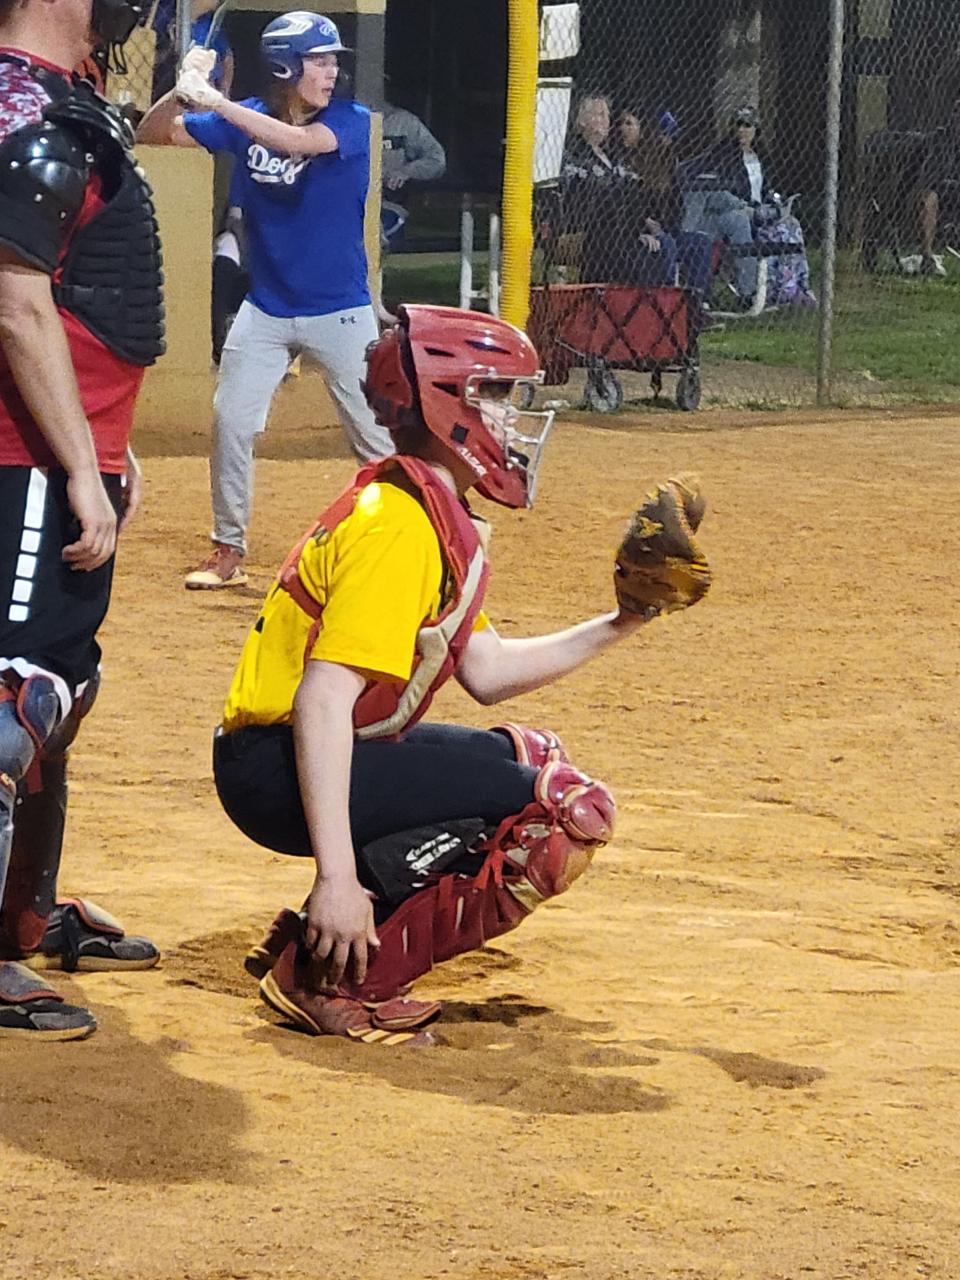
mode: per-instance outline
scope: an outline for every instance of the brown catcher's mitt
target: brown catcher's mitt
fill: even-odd
[[[684,474],[670,479],[648,495],[632,517],[617,553],[615,569],[615,587],[618,604],[622,610],[650,617],[684,608],[696,603],[710,589],[711,573],[705,557],[694,537],[706,508],[698,480],[694,475]]]

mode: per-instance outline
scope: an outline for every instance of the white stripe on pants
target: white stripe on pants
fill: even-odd
[[[253,495],[253,457],[255,436],[265,431],[270,405],[293,357],[302,353],[311,356],[319,365],[352,450],[361,463],[387,456],[395,451],[389,433],[376,422],[360,388],[367,346],[378,337],[379,330],[372,306],[354,308],[324,316],[284,318],[267,315],[247,300],[241,306],[224,345],[214,403],[213,445],[211,459],[211,487],[214,521],[213,540],[244,551]]]

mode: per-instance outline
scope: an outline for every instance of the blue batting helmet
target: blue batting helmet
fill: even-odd
[[[303,76],[303,58],[311,54],[334,53],[349,51],[341,42],[337,26],[325,16],[307,11],[295,11],[274,19],[265,29],[261,37],[261,52],[273,76],[280,80],[298,82]]]

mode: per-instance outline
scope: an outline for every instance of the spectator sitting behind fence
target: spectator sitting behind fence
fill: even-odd
[[[760,121],[754,107],[744,106],[737,111],[733,120],[733,134],[712,150],[686,166],[688,190],[685,199],[683,230],[704,232],[727,243],[736,257],[735,280],[739,305],[747,310],[753,305],[757,289],[758,267],[754,237],[755,227],[764,222],[776,221],[781,215],[769,166],[757,144]]]
[[[953,104],[950,122],[935,131],[931,137],[921,179],[920,210],[920,233],[922,260],[921,271],[925,274],[934,275],[945,274],[934,258],[934,250],[939,231],[942,235],[944,220],[954,224],[960,221],[960,93]]]
[[[641,202],[658,230],[666,230],[676,241],[681,281],[705,298],[711,282],[712,237],[702,232],[681,230],[682,202],[677,169],[676,140],[680,132],[679,122],[670,110],[660,109],[650,121],[637,112],[624,111],[619,120],[619,156],[624,167],[635,174],[643,192]]]
[[[383,249],[389,249],[395,245],[408,216],[407,209],[391,197],[411,181],[426,182],[440,178],[446,170],[446,157],[444,148],[423,122],[411,111],[385,102],[382,108],[382,173],[383,195],[381,207],[381,237]]]
[[[645,206],[646,194],[636,175],[615,157],[610,141],[611,109],[609,97],[598,93],[583,97],[576,112],[575,128],[566,145],[560,181],[564,230],[581,234],[580,272],[583,282],[613,282],[656,286],[675,282],[677,257],[675,241]]]
[[[674,141],[679,131],[679,124],[671,112],[659,112],[655,120],[648,120],[640,113],[627,110],[620,115],[618,157],[625,168],[637,176],[650,204],[651,216],[663,226],[672,227],[678,225],[681,217],[681,200],[677,180]]]

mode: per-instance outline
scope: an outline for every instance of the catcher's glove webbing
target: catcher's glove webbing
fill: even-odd
[[[648,495],[632,517],[617,553],[614,582],[617,599],[620,609],[650,618],[687,607],[697,602],[709,589],[711,578],[710,568],[694,537],[706,508],[697,477],[682,475],[670,479]]]

